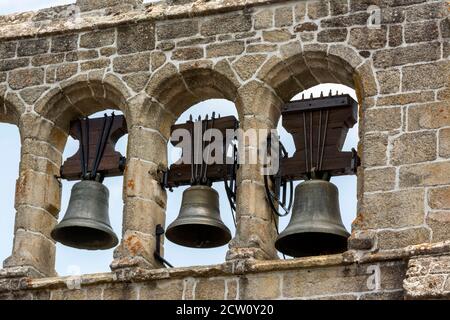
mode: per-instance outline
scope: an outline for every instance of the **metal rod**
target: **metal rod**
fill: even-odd
[[[327,110],[326,114],[325,127],[324,132],[324,136],[322,146],[321,155],[320,164],[320,168],[322,168],[323,164],[323,160],[325,145],[327,134],[328,127],[329,111]]]
[[[194,123],[192,119],[192,114],[190,117],[190,120],[192,124],[189,128],[190,134],[191,150],[191,184],[195,183],[194,182]]]
[[[92,173],[93,178],[95,179],[97,172],[98,169],[104,154],[104,152],[106,148],[108,138],[111,132],[112,127],[115,117],[114,111],[109,119],[105,113],[105,120],[99,145],[98,145],[95,164],[94,165]]]
[[[308,160],[308,155],[307,138],[307,134],[306,121],[306,117],[304,112],[302,113],[303,117],[304,131],[304,135],[305,159],[306,171],[309,171]]]
[[[89,171],[90,153],[90,121],[89,117],[87,117],[85,118],[86,130],[86,164],[85,162],[86,168],[86,173],[87,175]]]
[[[310,112],[310,134],[309,138],[310,142],[310,168],[312,172],[313,164],[313,129],[313,112]]]
[[[316,166],[318,171],[320,171],[320,148],[321,140],[322,122],[322,110],[320,110],[319,113],[319,124],[318,137],[317,144],[318,142],[317,158],[317,162]]]
[[[82,119],[79,119],[78,124],[80,125],[78,126],[80,137],[80,141],[81,149],[80,147],[81,155],[81,162],[82,178],[83,180],[86,176],[86,167],[85,150],[85,139],[84,137],[82,125],[83,125]]]

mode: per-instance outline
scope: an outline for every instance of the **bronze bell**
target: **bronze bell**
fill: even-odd
[[[55,227],[51,233],[53,239],[67,246],[80,249],[99,250],[109,249],[118,245],[118,239],[111,227],[108,213],[109,193],[108,189],[101,183],[89,180],[83,180],[73,186],[67,211],[62,221]]]
[[[190,187],[183,192],[181,207],[179,215],[175,221],[170,224],[166,231],[166,235],[169,240],[177,244],[184,246],[198,248],[209,248],[218,247],[227,244],[231,239],[231,235],[230,231],[222,221],[220,216],[219,205],[219,194],[212,187],[201,185],[196,185]]]
[[[278,251],[293,257],[297,257],[339,253],[345,251],[347,247],[347,239],[350,235],[346,230],[342,222],[339,206],[338,191],[337,187],[330,182],[323,180],[308,180],[298,185],[295,190],[295,199],[291,219],[287,227],[277,238],[275,245]]]

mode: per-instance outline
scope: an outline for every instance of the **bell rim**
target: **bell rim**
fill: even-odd
[[[316,231],[310,231],[306,232],[299,232],[283,235],[281,233],[275,242],[275,246],[276,250],[284,254],[294,257],[302,257],[315,256],[344,253],[347,249],[347,245],[348,237],[351,235],[347,232],[348,236],[336,233],[329,232],[325,233]],[[335,237],[335,241],[336,240],[342,241],[342,246],[329,246],[321,248],[320,246],[312,249],[307,247],[301,247],[307,243],[300,240],[294,238],[297,237],[307,237],[314,235],[323,235]],[[301,242],[296,249],[282,248],[282,242],[286,242],[290,237],[293,238],[299,242]],[[320,249],[327,249],[330,253],[319,253]],[[308,254],[293,254],[293,252],[311,252]]]
[[[167,228],[165,234],[167,239],[175,244],[187,247],[203,249],[220,247],[225,245],[231,241],[232,235],[230,230],[223,222],[216,220],[211,221],[211,219],[207,220],[205,219],[186,218],[182,219],[178,219],[172,222]],[[195,226],[199,226],[199,225],[216,228],[221,232],[225,240],[216,242],[212,245],[204,247],[200,247],[187,244],[186,242],[178,241],[178,238],[172,234],[177,228],[191,226],[189,225]],[[187,219],[189,221],[183,221]]]
[[[105,250],[113,248],[117,246],[120,241],[112,228],[106,224],[102,222],[97,220],[88,220],[77,218],[63,220],[51,231],[51,235],[52,239],[66,246],[72,247],[80,249],[91,250]],[[83,246],[74,246],[72,242],[65,241],[58,236],[58,234],[62,229],[72,227],[85,227],[97,230],[103,232],[109,236],[111,243],[106,246],[91,248]],[[94,221],[98,223],[94,228],[91,221]],[[76,224],[75,226],[74,221]]]

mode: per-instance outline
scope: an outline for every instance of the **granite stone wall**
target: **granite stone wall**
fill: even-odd
[[[18,125],[22,150],[15,197],[16,219],[13,251],[0,273],[0,290],[3,298],[159,298],[172,291],[177,298],[225,297],[236,298],[397,298],[446,297],[449,292],[447,284],[450,229],[450,23],[448,2],[432,0],[371,0],[275,1],[265,0],[197,1],[165,1],[145,5],[139,0],[117,1],[79,1],[70,5],[0,17],[0,121]],[[353,224],[348,251],[344,255],[279,261],[274,247],[276,231],[257,165],[242,165],[238,175],[237,231],[221,267],[168,270],[153,258],[155,246],[154,230],[157,224],[165,224],[166,193],[159,185],[158,170],[167,166],[166,148],[170,127],[181,113],[197,102],[212,98],[225,98],[235,103],[242,128],[275,128],[280,115],[280,107],[298,93],[320,83],[340,83],[356,89],[359,102],[359,153],[363,162],[358,171],[358,215]],[[124,214],[121,244],[116,248],[110,274],[85,276],[82,288],[66,289],[67,279],[54,278],[55,244],[50,235],[60,211],[61,186],[57,179],[71,119],[110,108],[122,110],[127,120],[129,135],[126,168],[123,185]],[[375,267],[359,263],[365,256],[377,262]],[[443,266],[437,273],[430,265],[434,260]],[[381,276],[380,281],[366,280],[373,273]],[[438,283],[432,293],[427,289],[435,279]],[[265,294],[259,286],[272,288]],[[131,278],[140,283],[126,284]]]

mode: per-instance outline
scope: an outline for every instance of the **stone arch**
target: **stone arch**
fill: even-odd
[[[179,71],[173,64],[168,63],[157,71],[150,80],[146,90],[147,95],[151,97],[153,101],[163,106],[172,119],[172,124],[185,111],[193,105],[202,101],[215,98],[220,99],[226,99],[236,103],[238,94],[239,82],[236,78],[229,64],[226,60],[222,60],[213,67],[212,64],[193,63],[192,65],[180,68]],[[240,116],[242,111],[238,104],[236,107]]]
[[[317,44],[307,45],[302,47],[298,42],[293,42],[284,46],[281,52],[281,57],[273,57],[266,62],[261,69],[257,77],[273,89],[278,96],[285,102],[289,101],[295,94],[322,83],[334,83],[346,85],[356,90],[360,104],[364,104],[364,99],[373,96],[377,94],[377,86],[373,69],[369,61],[366,61],[353,49],[344,45],[327,45]]]
[[[84,74],[75,77],[65,82],[61,83],[60,87],[51,90],[36,103],[34,111],[44,118],[52,122],[58,127],[67,132],[70,121],[78,117],[85,116],[107,109],[116,109],[122,111],[126,118],[129,113],[127,100],[131,95],[124,84],[116,76],[109,74],[104,77],[94,77]]]
[[[18,125],[21,114],[25,111],[25,107],[23,103],[17,95],[17,94],[11,92],[7,92],[4,96],[0,96],[0,122]]]

